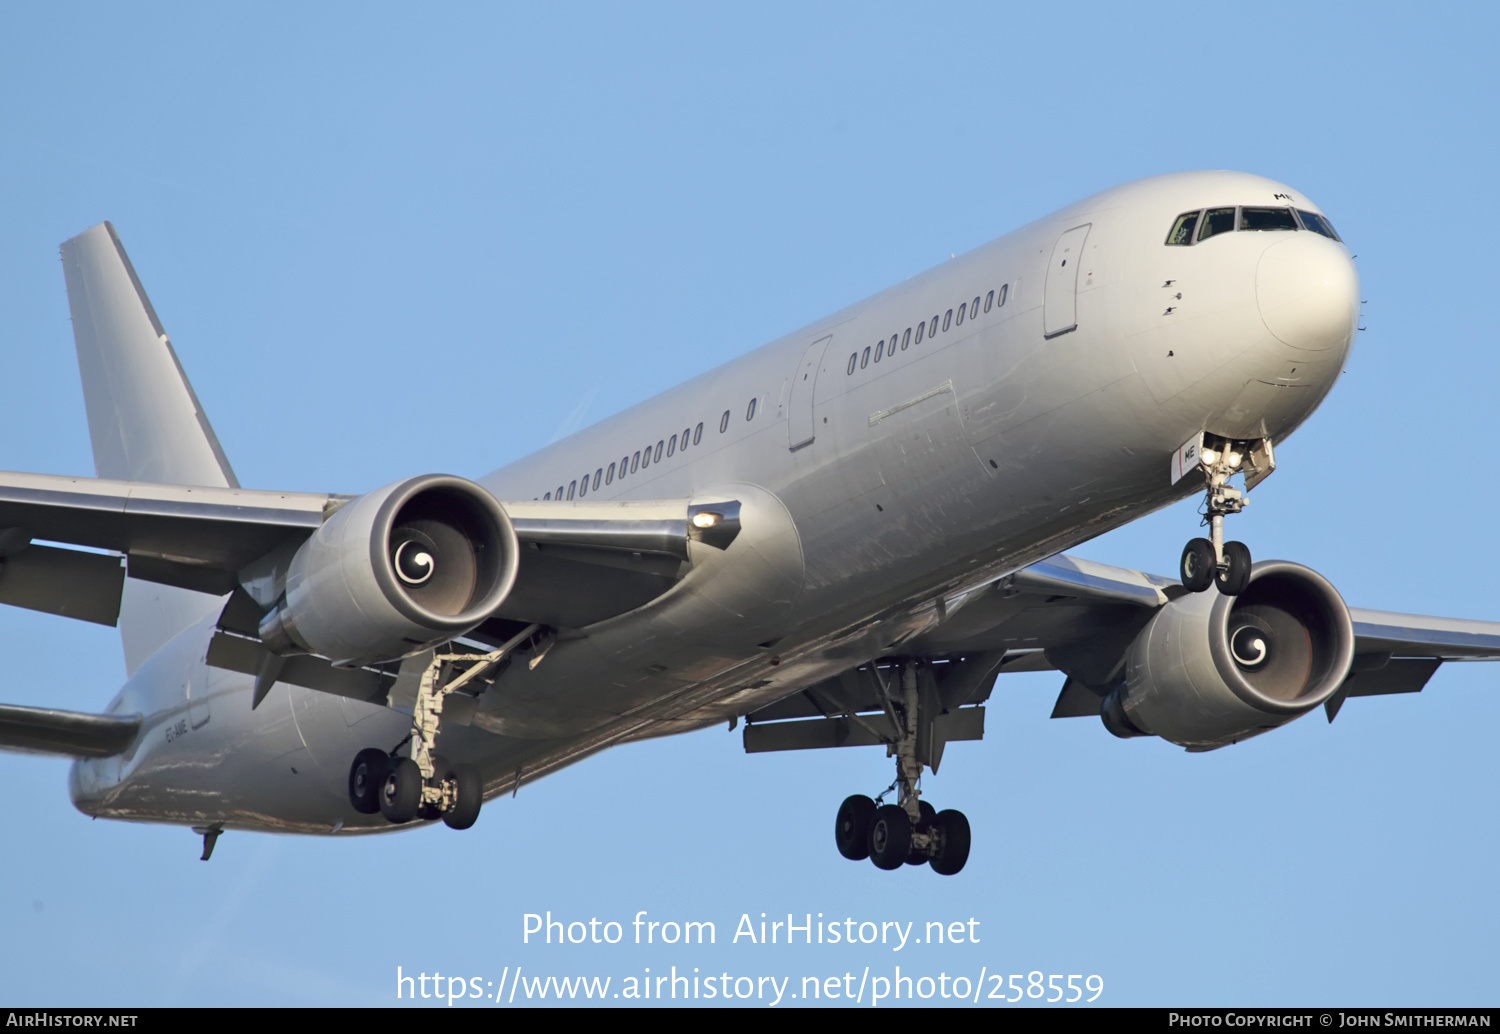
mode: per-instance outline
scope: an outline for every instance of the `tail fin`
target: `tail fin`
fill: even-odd
[[[157,316],[111,224],[104,222],[65,242],[61,249],[97,476],[105,478],[185,485],[239,487],[238,482]]]
[[[197,486],[236,487],[240,486],[158,318],[112,226],[106,221],[60,245],[96,471],[101,478]],[[119,621],[128,670],[132,673],[164,643],[217,607],[217,600],[195,592],[127,579]]]

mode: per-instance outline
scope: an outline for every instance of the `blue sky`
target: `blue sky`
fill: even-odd
[[[436,469],[473,476],[1093,191],[1161,171],[1229,167],[1279,178],[1318,201],[1359,257],[1366,322],[1342,383],[1290,442],[1235,530],[1260,556],[1301,560],[1328,576],[1352,605],[1499,619],[1491,448],[1498,352],[1491,322],[1496,14],[1493,6],[1360,4],[780,5],[67,5],[0,5],[0,347],[8,390],[0,414],[0,468],[93,473],[56,245],[103,218],[114,221],[242,481],[252,487],[353,492]],[[1060,675],[1006,676],[993,695],[984,743],[955,745],[927,793],[975,823],[975,855],[959,878],[843,862],[829,835],[838,800],[890,781],[878,749],[748,756],[724,729],[613,750],[491,804],[469,833],[435,829],[353,842],[228,834],[207,866],[186,830],[89,821],[68,804],[64,761],[0,755],[9,826],[0,848],[0,1004],[389,1004],[397,969],[499,981],[503,972],[612,977],[687,971],[801,977],[1069,972],[1104,977],[1103,1004],[1492,1004],[1495,967],[1498,669],[1445,665],[1421,695],[1352,701],[1330,727],[1318,713],[1252,742],[1200,757],[1158,741],[1115,741],[1093,720],[1048,721]],[[9,609],[0,616],[0,700],[91,710],[124,680],[114,632]],[[791,948],[728,943],[742,914],[885,922],[978,920],[979,944]],[[522,944],[523,915],[548,911],[568,920],[712,920],[714,947]],[[1075,549],[1089,558],[1169,573],[1196,519],[1189,503]],[[442,889],[424,903],[414,888],[434,872]]]

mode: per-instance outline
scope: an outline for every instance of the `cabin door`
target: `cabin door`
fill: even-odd
[[[814,419],[814,391],[823,356],[833,337],[829,335],[817,340],[808,347],[794,376],[789,399],[789,449],[794,451],[813,442],[815,436]]]
[[[1076,289],[1079,269],[1083,259],[1083,247],[1092,224],[1085,224],[1064,232],[1056,243],[1046,277],[1044,303],[1044,337],[1051,338],[1076,329]]]

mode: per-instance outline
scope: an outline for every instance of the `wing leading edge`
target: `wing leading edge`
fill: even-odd
[[[1097,668],[1109,664],[1160,608],[1185,593],[1179,582],[1158,576],[1059,555],[1003,579],[965,602],[949,622],[923,637],[923,650],[952,656],[979,651],[1005,651],[1000,670],[1064,670],[1069,675],[1052,717],[1098,715],[1099,697],[1086,686],[1090,679],[1073,677],[1077,668],[1095,657]],[[1346,698],[1420,691],[1443,662],[1500,660],[1500,623],[1349,608],[1356,639],[1353,670],[1337,694],[1324,705],[1331,722]]]

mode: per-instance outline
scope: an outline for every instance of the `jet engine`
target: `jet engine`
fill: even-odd
[[[359,497],[340,508],[296,551],[285,570],[285,589],[260,625],[260,637],[277,654],[314,653],[344,666],[400,659],[467,632],[483,621],[509,593],[517,573],[518,541],[512,523],[500,504],[483,488],[462,478],[431,474],[402,481]]]
[[[1282,725],[1320,705],[1336,692],[1349,673],[1354,651],[1354,628],[1343,600],[1328,581],[1310,569],[1284,560],[1255,563],[1247,589],[1235,597],[1212,591],[1187,595],[1163,607],[1131,644],[1125,659],[1124,681],[1107,695],[1101,712],[1105,726],[1117,736],[1156,735],[1192,750],[1212,750]]]

